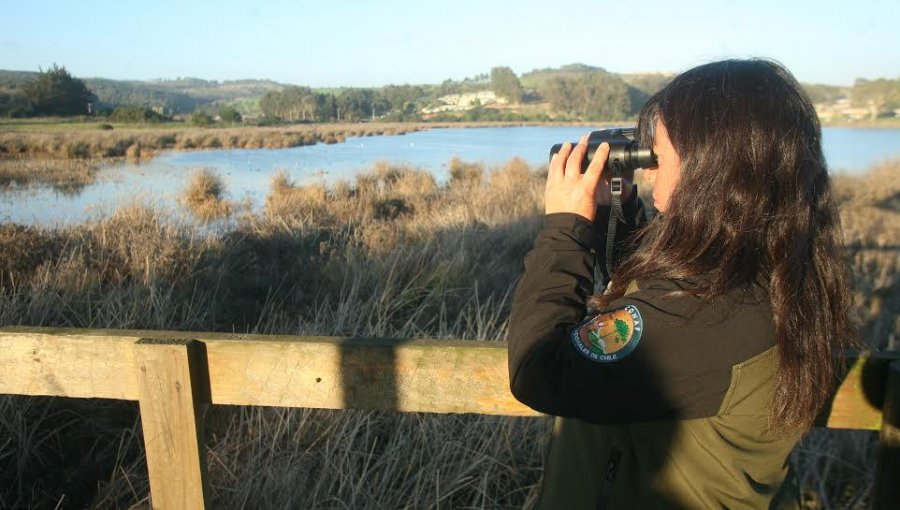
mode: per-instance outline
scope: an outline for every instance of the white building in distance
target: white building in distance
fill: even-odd
[[[477,105],[485,106],[491,104],[507,104],[506,98],[498,97],[493,91],[487,90],[477,92],[460,94],[454,94],[443,96],[437,99],[443,104],[435,106],[423,108],[422,112],[426,114],[453,111],[464,111],[472,109]]]

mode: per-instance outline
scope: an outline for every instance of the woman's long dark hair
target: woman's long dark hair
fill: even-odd
[[[695,292],[700,298],[710,298],[760,282],[767,287],[773,311],[775,336],[780,362],[770,416],[778,424],[802,428],[809,427],[832,392],[845,350],[857,342],[850,320],[851,294],[840,225],[821,146],[821,128],[812,103],[788,70],[769,60],[725,60],[700,66],[681,74],[648,100],[642,111],[639,126],[643,144],[650,144],[656,120],[662,121],[681,160],[681,175],[665,213],[651,222],[641,235],[639,247],[618,265],[610,292],[593,300],[600,307],[623,295],[629,281],[650,278],[683,279],[702,276],[711,282]]]

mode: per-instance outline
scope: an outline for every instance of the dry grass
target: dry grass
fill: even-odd
[[[820,429],[814,429],[799,443],[792,455],[792,463],[798,478],[798,484],[802,489],[803,508],[810,510],[839,509],[856,509],[861,510],[870,508],[868,499],[875,482],[874,469],[876,454],[876,433],[867,431]]]
[[[195,217],[205,222],[230,216],[235,209],[235,203],[225,199],[225,186],[220,176],[208,168],[201,168],[193,172],[189,177],[187,185],[182,194],[180,201]]]
[[[484,170],[483,164],[477,162],[471,163],[463,161],[459,157],[454,156],[449,163],[450,177],[451,185],[459,187],[468,187],[479,184],[483,178]]]
[[[200,128],[147,127],[116,129],[108,132],[95,129],[74,129],[55,130],[39,123],[14,131],[0,129],[0,159],[35,158],[51,159],[130,158],[148,158],[158,151],[166,150],[285,148],[323,143],[330,144],[343,142],[349,137],[362,137],[384,135],[402,135],[412,132],[436,128],[500,127],[530,125],[556,126],[577,124],[544,122],[475,122],[419,123],[347,123],[296,125],[280,127]]]
[[[160,150],[181,150],[231,148],[284,148],[323,143],[339,143],[352,136],[400,135],[442,125],[365,123],[367,124],[322,124],[281,127],[249,127],[216,129],[202,128],[178,129],[169,128],[151,129],[120,129],[112,131],[82,130],[66,131],[0,132],[0,158],[21,158],[84,159],[88,158],[149,157]]]
[[[0,159],[0,192],[7,191],[24,190],[36,185],[48,185],[61,193],[70,194],[77,194],[85,187],[93,183],[97,172],[102,162],[94,159],[78,160],[43,159]]]
[[[93,182],[100,166],[123,160],[146,160],[163,150],[177,150],[286,148],[324,143],[329,144],[344,142],[348,137],[399,135],[430,128],[447,127],[463,128],[483,125],[479,123],[428,124],[414,123],[320,124],[283,127],[250,127],[217,129],[201,128],[160,128],[120,129],[113,131],[83,130],[49,130],[36,123],[33,131],[0,131],[0,191],[48,185],[64,193],[76,193]],[[501,127],[509,123],[493,124]]]
[[[23,325],[473,339],[492,342],[504,338],[511,291],[540,222],[544,171],[515,160],[442,186],[424,171],[382,164],[354,180],[329,187],[296,185],[284,173],[276,177],[262,214],[241,216],[233,230],[219,236],[137,205],[82,225],[54,229],[0,225],[0,323]],[[545,419],[214,407],[205,419],[213,508],[519,508],[534,494],[550,424]],[[56,401],[42,398],[0,397],[0,439],[0,475],[0,507],[53,507],[61,498],[72,507],[119,508],[146,504],[148,487],[135,408],[122,404]],[[837,181],[861,307],[873,305],[870,296],[881,295],[880,308],[871,310],[861,326],[874,346],[897,336],[897,222],[896,185],[900,172],[899,161],[863,178]],[[872,435],[818,430],[803,442],[794,457],[810,508],[835,508],[866,501],[872,478]],[[197,196],[220,196],[214,183],[205,183]]]
[[[862,324],[861,335],[868,344],[876,348],[896,350],[900,349],[900,161],[891,161],[875,166],[866,175],[859,177],[839,176],[835,181],[848,255],[854,274],[854,287],[858,314]]]

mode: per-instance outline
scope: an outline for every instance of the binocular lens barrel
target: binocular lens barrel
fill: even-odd
[[[617,175],[619,171],[630,174],[639,168],[654,168],[658,165],[656,156],[650,148],[642,148],[638,142],[636,127],[600,130],[591,132],[587,141],[587,149],[581,165],[581,174],[586,171],[598,148],[604,142],[609,144],[610,148],[609,154],[605,169],[609,169],[613,162],[613,174]],[[550,158],[560,150],[563,144],[555,144],[550,151]]]
[[[634,141],[625,141],[624,143],[618,140],[605,140],[601,141],[597,140],[589,140],[587,150],[581,166],[581,173],[584,173],[592,160],[597,149],[602,142],[605,141],[610,144],[610,148],[609,161],[618,160],[623,171],[631,172],[639,168],[655,168],[657,164],[656,156],[650,148],[641,148],[638,142]],[[550,157],[559,152],[563,144],[554,144],[550,151]],[[572,143],[573,148],[577,142]]]

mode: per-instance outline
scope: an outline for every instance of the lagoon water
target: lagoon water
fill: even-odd
[[[76,194],[66,195],[47,187],[0,193],[0,221],[49,225],[82,221],[137,200],[178,211],[177,198],[193,169],[207,167],[222,177],[230,200],[250,200],[257,207],[261,207],[268,192],[271,178],[278,170],[285,170],[296,183],[324,182],[329,183],[342,179],[349,180],[358,173],[370,169],[380,160],[429,170],[441,182],[449,178],[448,162],[455,156],[467,161],[481,161],[487,168],[502,164],[514,157],[520,157],[535,166],[546,164],[549,146],[560,141],[574,141],[590,127],[510,127],[499,128],[436,129],[395,136],[349,138],[342,144],[309,146],[284,149],[237,149],[163,153],[148,162],[119,164],[100,170],[96,183]],[[836,173],[860,174],[881,161],[900,157],[900,129],[824,128],[823,144],[830,171]]]

